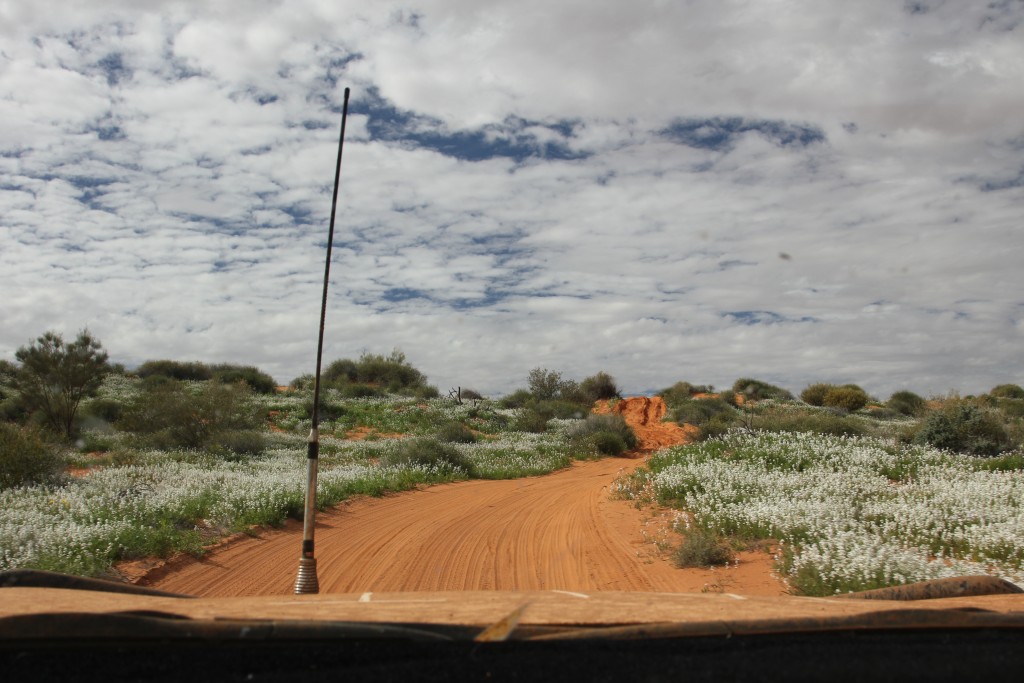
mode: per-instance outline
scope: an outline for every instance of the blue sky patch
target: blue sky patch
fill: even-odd
[[[792,323],[819,322],[816,318],[809,316],[805,316],[798,318],[790,318],[772,311],[760,310],[750,310],[746,311],[726,311],[721,315],[724,317],[745,325],[769,325],[785,323]]]
[[[368,116],[367,129],[373,141],[401,142],[408,145],[431,150],[464,161],[481,161],[499,157],[512,159],[518,163],[531,158],[566,160],[575,160],[589,157],[587,153],[573,150],[568,142],[578,122],[563,120],[550,123],[530,121],[512,116],[499,125],[490,125],[475,129],[450,131],[438,119],[399,109],[372,91],[368,96],[350,105],[350,112]],[[542,127],[558,134],[563,141],[541,141],[526,129],[531,127]]]
[[[757,133],[777,145],[785,147],[794,146],[803,147],[826,140],[824,133],[814,126],[797,124],[774,120],[750,120],[737,117],[714,117],[707,119],[689,118],[676,120],[660,132],[662,136],[681,144],[700,149],[722,152],[732,149],[740,137],[748,133]]]

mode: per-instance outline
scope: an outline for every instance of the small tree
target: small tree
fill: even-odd
[[[606,400],[615,398],[620,396],[620,392],[613,377],[603,371],[583,380],[580,384],[580,389],[583,393],[591,402],[599,400]]]
[[[563,387],[563,382],[561,373],[556,371],[549,371],[543,368],[538,367],[531,370],[528,377],[528,384],[529,390],[536,400],[551,400],[557,398],[561,392]]]
[[[100,343],[86,330],[81,330],[74,342],[66,344],[61,335],[51,331],[44,334],[33,343],[17,350],[16,359],[21,363],[16,380],[17,387],[27,404],[41,413],[49,426],[71,438],[74,419],[82,399],[95,394],[109,368],[107,352],[103,351]]]

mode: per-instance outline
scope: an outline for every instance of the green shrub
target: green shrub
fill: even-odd
[[[974,468],[978,470],[997,471],[1015,471],[1024,470],[1024,451],[1018,450],[997,456],[980,458],[976,459],[972,464]]]
[[[638,441],[634,432],[621,415],[615,414],[589,414],[584,420],[570,428],[568,435],[576,449],[607,455],[618,455],[637,446]]]
[[[91,417],[104,422],[113,424],[117,422],[123,414],[124,410],[124,405],[120,402],[113,399],[105,398],[97,398],[88,402],[84,407],[82,412],[87,417]]]
[[[29,420],[31,409],[29,405],[17,391],[4,392],[3,398],[0,398],[0,421],[9,421],[23,423]]]
[[[213,379],[224,384],[235,384],[242,381],[257,393],[268,394],[276,393],[277,385],[275,380],[269,375],[252,366],[244,366],[229,364],[220,364],[212,366]]]
[[[1024,399],[1024,388],[1015,384],[1003,384],[995,387],[989,392],[989,395],[999,398]]]
[[[1008,418],[1024,418],[1024,399],[1000,398],[994,399],[996,408]]]
[[[343,394],[349,397],[360,397],[384,395],[388,393],[415,396],[421,398],[432,398],[438,395],[437,388],[427,385],[425,376],[408,362],[404,354],[396,348],[389,356],[377,354],[363,354],[357,362],[347,359],[334,360],[321,374],[322,386],[329,386],[341,390]],[[352,386],[360,386],[356,389],[351,389]]]
[[[774,399],[787,400],[792,400],[793,396],[790,392],[782,388],[764,382],[759,380],[748,378],[740,378],[734,383],[732,390],[738,394],[743,395],[745,399],[752,400]]]
[[[617,456],[628,450],[626,443],[622,436],[618,433],[607,431],[602,431],[591,435],[590,440],[597,452],[603,455],[613,456]]]
[[[321,393],[318,416],[319,422],[331,422],[336,421],[347,414],[344,405],[327,400]],[[312,419],[313,407],[313,398],[311,394],[302,404],[303,412],[304,419]]]
[[[76,446],[78,450],[85,453],[96,452],[107,452],[117,447],[118,441],[114,434],[108,431],[83,430],[76,442]]]
[[[211,437],[209,447],[211,451],[218,452],[229,460],[232,456],[245,456],[258,455],[266,449],[266,440],[263,433],[253,430],[225,430],[216,433]]]
[[[415,398],[422,399],[430,399],[437,398],[441,395],[436,387],[428,385],[422,385],[410,389],[406,392]]]
[[[177,383],[148,388],[140,393],[126,410],[122,420],[123,428],[144,435],[154,447],[162,449],[190,448],[197,449],[212,445],[219,434],[229,431],[257,429],[262,426],[262,417],[259,410],[250,400],[250,391],[245,384],[225,385],[213,382],[185,385]]]
[[[1013,445],[1002,421],[996,411],[982,408],[970,401],[952,399],[946,401],[943,407],[928,414],[914,437],[916,443],[929,445],[956,452],[992,456],[1011,449]]]
[[[719,393],[719,398],[725,402],[729,405],[733,407],[739,407],[739,404],[736,392],[731,390],[726,390]]]
[[[927,404],[924,398],[911,391],[904,390],[893,393],[887,402],[886,407],[903,415],[914,417],[922,415],[925,411]]]
[[[807,409],[776,408],[751,416],[749,420],[750,428],[763,431],[780,432],[807,432],[834,435],[862,435],[868,432],[867,426],[860,420],[854,417],[839,415],[826,411]]]
[[[380,462],[387,466],[398,466],[414,464],[431,467],[443,471],[450,471],[458,470],[470,478],[476,474],[476,468],[470,459],[454,447],[430,438],[417,438],[403,441],[396,450],[385,455]]]
[[[383,396],[384,392],[371,385],[362,383],[343,384],[339,390],[343,398],[367,398]]]
[[[61,335],[51,332],[46,333],[30,344],[19,348],[14,355],[20,363],[16,379],[16,387],[26,404],[43,418],[50,428],[70,439],[75,427],[75,417],[83,400],[96,394],[109,370],[108,355],[102,348],[102,344],[86,330],[81,330],[73,342],[65,343]]]
[[[506,408],[522,408],[532,401],[533,397],[529,390],[525,389],[519,389],[501,398],[498,402],[499,406]]]
[[[533,433],[544,433],[547,429],[547,423],[551,418],[551,414],[544,414],[531,407],[521,409],[513,423],[513,429],[517,431],[521,431]]]
[[[713,416],[700,426],[699,440],[708,440],[723,435],[738,424],[740,420],[739,415],[735,413],[726,413],[722,412]]]
[[[720,398],[709,398],[705,399],[691,399],[679,402],[674,406],[673,415],[675,421],[681,424],[692,424],[700,427],[706,424],[712,417],[724,413],[730,415],[735,415],[735,409]]]
[[[677,568],[704,568],[726,565],[734,559],[734,552],[728,543],[718,535],[701,528],[692,528],[686,531],[681,545],[676,551],[673,558]]]
[[[145,362],[136,369],[135,374],[144,379],[155,376],[164,377],[180,381],[205,381],[213,378],[213,372],[210,367],[200,361],[184,362],[169,360],[153,360]]]
[[[338,359],[329,364],[327,368],[322,371],[321,376],[322,383],[326,385],[336,386],[340,386],[350,382],[355,382],[358,377],[358,370],[355,362],[349,359]]]
[[[357,378],[359,382],[385,387],[389,392],[396,393],[426,386],[426,377],[417,369],[407,362],[405,354],[396,348],[389,356],[370,354],[364,354],[356,364]]]
[[[558,398],[562,393],[564,383],[560,372],[553,371],[549,371],[543,368],[538,367],[531,370],[528,376],[528,385],[530,394],[538,401],[551,400]]]
[[[833,387],[826,392],[823,398],[823,405],[827,407],[839,408],[849,412],[856,412],[865,406],[869,399],[867,393],[857,385],[848,384],[838,387]]]
[[[532,404],[533,409],[542,415],[546,415],[548,419],[554,418],[563,419],[582,419],[589,414],[589,406],[574,402],[562,400],[547,400],[543,401],[538,401]]]
[[[65,461],[57,449],[43,440],[40,434],[35,430],[8,423],[0,422],[0,489],[4,489],[52,481],[59,477],[65,466]]]
[[[620,396],[620,393],[613,377],[604,372],[600,372],[590,377],[584,379],[580,384],[580,389],[587,399],[591,404],[599,400],[609,400]]]
[[[658,394],[665,402],[667,406],[671,407],[678,403],[689,401],[694,395],[704,393],[713,393],[714,389],[709,385],[694,385],[685,381],[679,381],[670,387],[662,390]]]
[[[877,420],[888,420],[901,419],[905,417],[903,414],[888,407],[870,406],[868,408],[868,416]]]
[[[439,441],[447,443],[475,443],[477,438],[473,431],[463,424],[455,421],[442,424],[436,431],[435,436]]]
[[[835,388],[835,385],[826,383],[818,383],[810,385],[803,390],[800,395],[801,400],[809,405],[818,406],[823,406],[826,394],[831,390]]]

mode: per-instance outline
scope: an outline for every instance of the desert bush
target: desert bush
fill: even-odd
[[[119,401],[109,398],[95,398],[84,405],[82,412],[85,416],[94,418],[101,421],[112,424],[117,422],[123,414],[124,410],[124,405]]]
[[[745,399],[759,400],[770,399],[792,400],[793,396],[790,392],[782,388],[759,380],[748,378],[737,379],[731,389],[738,394],[743,395]]]
[[[712,417],[723,413],[731,415],[735,414],[735,409],[727,403],[719,398],[709,398],[705,399],[690,399],[676,403],[673,408],[673,419],[680,424],[692,424],[700,427],[707,423]]]
[[[880,420],[897,420],[907,417],[903,414],[886,406],[880,406],[870,405],[868,409],[867,415],[873,419]]]
[[[18,366],[10,361],[4,359],[0,359],[0,386],[13,384],[16,379],[18,371]]]
[[[0,421],[8,421],[22,423],[26,422],[30,416],[31,410],[27,402],[21,397],[20,393],[13,391],[5,391],[0,399]]]
[[[706,440],[716,438],[726,433],[740,423],[739,415],[735,413],[726,413],[722,412],[712,416],[707,422],[700,426],[698,440]]]
[[[669,407],[682,402],[690,400],[694,395],[704,393],[713,393],[714,389],[711,385],[694,385],[685,381],[680,381],[669,387],[662,390],[658,393]]]
[[[710,531],[697,527],[686,530],[682,543],[674,554],[673,559],[678,568],[705,568],[726,565],[734,559],[734,553],[730,545],[720,536]]]
[[[326,385],[339,386],[351,382],[357,381],[358,377],[358,370],[355,362],[349,359],[338,359],[329,364],[321,373],[321,381]]]
[[[336,388],[349,397],[364,397],[389,393],[415,396],[421,398],[432,398],[438,395],[437,388],[428,385],[425,376],[408,362],[403,352],[395,348],[389,356],[365,353],[356,361],[341,359],[333,361],[321,374],[322,385]],[[360,385],[357,389],[349,388]]]
[[[319,405],[318,418],[319,422],[327,422],[336,421],[347,414],[344,405],[329,400],[321,393]],[[313,398],[311,394],[302,404],[302,417],[305,419],[312,419],[313,409]]]
[[[728,404],[733,407],[739,407],[739,402],[738,395],[730,389],[719,392],[719,398]]]
[[[277,382],[268,374],[253,366],[244,366],[229,364],[218,364],[211,367],[213,379],[224,384],[233,384],[244,381],[254,392],[265,394],[272,394],[276,392]]]
[[[61,335],[48,331],[32,343],[17,350],[15,356],[20,364],[15,381],[22,400],[41,415],[50,428],[68,438],[72,436],[77,412],[83,399],[95,395],[109,369],[108,356],[100,342],[86,330],[81,330],[73,342],[65,343]]]
[[[999,398],[1020,399],[1024,399],[1024,388],[1015,384],[1002,384],[993,388],[989,393],[990,396]]]
[[[545,400],[532,403],[531,407],[537,412],[548,417],[548,419],[554,418],[563,419],[584,419],[589,413],[590,405],[564,400]]]
[[[926,410],[926,400],[912,391],[903,390],[892,394],[886,404],[888,408],[904,415],[913,417],[920,416]]]
[[[484,398],[479,392],[473,389],[469,388],[459,388],[459,398],[465,400],[478,401]]]
[[[498,402],[499,406],[506,408],[521,408],[526,406],[534,398],[528,389],[519,389],[501,398]]]
[[[627,444],[621,435],[615,432],[603,431],[591,435],[590,440],[595,450],[602,455],[617,456],[628,450]]]
[[[956,452],[990,456],[997,455],[1012,448],[1013,444],[1003,422],[995,410],[982,408],[971,401],[960,399],[947,399],[942,407],[929,413],[925,418],[914,436],[914,442]]]
[[[429,385],[422,385],[410,389],[405,393],[417,399],[426,400],[440,397],[440,392],[435,386]]]
[[[637,446],[638,441],[634,432],[621,415],[615,414],[590,414],[583,420],[569,429],[568,435],[575,448],[580,450],[594,452],[604,455],[618,455]]]
[[[835,388],[835,385],[827,383],[816,383],[810,385],[803,390],[800,395],[800,399],[807,404],[815,406],[823,406],[826,394],[831,390]]]
[[[356,382],[342,385],[339,389],[339,392],[343,398],[367,398],[384,396],[385,392],[369,384],[361,383]]]
[[[828,389],[824,395],[822,405],[828,407],[839,408],[849,412],[855,412],[866,406],[869,398],[866,392],[857,385],[849,384]]]
[[[994,399],[995,407],[1008,418],[1024,418],[1024,399],[1000,398]]]
[[[452,421],[443,424],[436,430],[435,435],[438,441],[446,443],[460,443],[467,444],[476,442],[477,438],[473,431],[463,424],[459,422]]]
[[[157,376],[164,377],[180,381],[205,381],[213,378],[213,372],[210,367],[199,361],[186,362],[162,359],[146,361],[136,369],[135,374],[144,379],[150,377]]]
[[[459,470],[467,476],[475,476],[475,466],[469,458],[453,446],[430,438],[417,438],[402,441],[395,450],[389,452],[382,457],[381,464],[388,466],[397,466],[420,465],[444,471]]]
[[[614,398],[619,397],[620,393],[613,377],[603,371],[598,373],[583,380],[580,384],[580,389],[590,403],[600,400],[608,400]]]
[[[559,397],[562,392],[563,384],[561,372],[551,371],[538,367],[531,370],[528,376],[528,388],[531,395],[536,401],[552,400]]]
[[[863,422],[854,417],[841,415],[826,411],[810,409],[776,408],[749,416],[749,427],[755,430],[773,432],[794,432],[815,433],[838,436],[845,435],[849,436],[866,434],[869,430]]]
[[[303,391],[305,390],[312,391],[314,387],[315,378],[312,373],[307,373],[294,378],[288,385],[289,389],[293,391]]]
[[[227,459],[236,459],[232,456],[249,456],[261,454],[266,448],[266,439],[263,433],[253,430],[226,430],[214,433],[210,439],[209,449]]]
[[[63,472],[65,462],[59,451],[55,447],[44,440],[38,431],[8,423],[0,422],[0,490],[38,483],[42,483],[54,480]]]
[[[426,377],[417,369],[409,364],[403,352],[395,348],[389,356],[370,354],[363,354],[357,363],[357,380],[363,383],[379,385],[394,393],[426,386]]]
[[[533,407],[521,408],[511,427],[515,430],[532,433],[542,433],[546,431],[548,422],[553,415],[541,413]]]
[[[139,393],[127,408],[122,419],[122,427],[142,435],[155,447],[162,449],[188,448],[199,449],[213,444],[218,436],[225,432],[258,429],[262,424],[260,410],[250,401],[250,391],[245,384],[226,385],[213,382],[187,384],[174,383],[150,388]]]

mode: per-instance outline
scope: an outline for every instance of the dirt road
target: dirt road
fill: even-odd
[[[712,587],[751,594],[778,595],[784,586],[769,576],[770,559],[764,554],[743,556],[739,568],[715,571],[674,569],[643,528],[651,519],[628,502],[610,499],[614,478],[640,464],[640,460],[612,459],[574,464],[571,468],[547,476],[505,481],[467,481],[384,497],[353,499],[317,516],[316,544],[320,593],[359,593],[403,591],[502,590],[629,591],[701,591]],[[293,587],[301,543],[301,524],[291,523],[282,529],[233,540],[199,560],[181,559],[151,573],[142,581],[161,589],[201,596],[289,594]],[[620,409],[631,423],[646,415],[648,424],[659,408],[648,399],[629,399],[637,402]],[[650,424],[654,432],[673,425]]]

